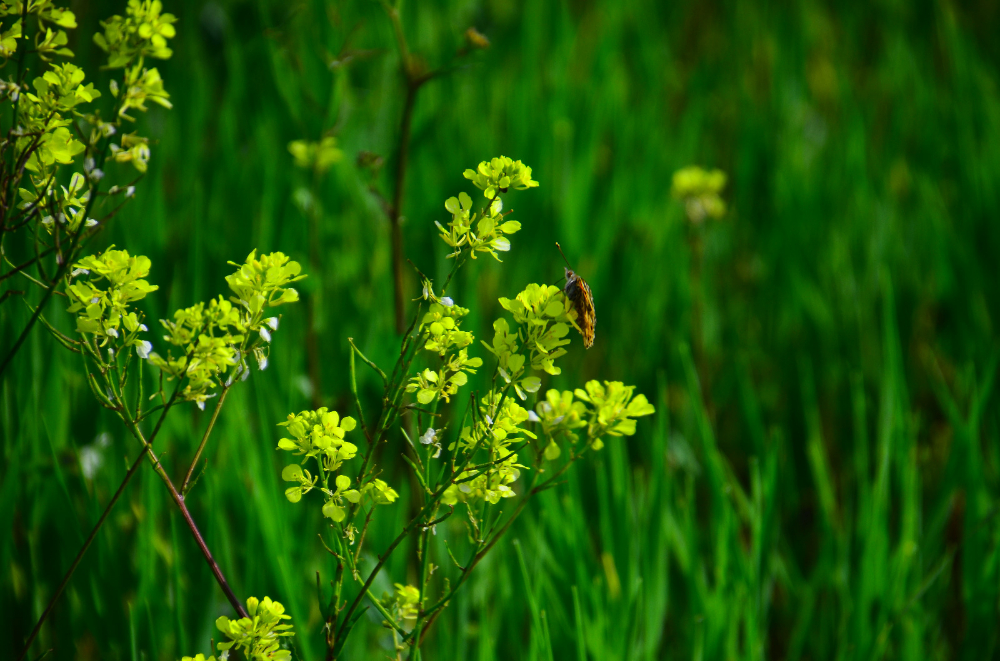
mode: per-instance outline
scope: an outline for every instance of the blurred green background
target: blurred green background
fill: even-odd
[[[432,67],[449,64],[467,27],[476,26],[493,44],[421,90],[414,117],[404,225],[405,253],[426,273],[441,278],[449,266],[432,221],[445,219],[444,198],[474,189],[460,173],[499,153],[529,163],[541,188],[509,196],[523,226],[502,266],[484,258],[462,272],[452,292],[481,338],[500,311],[496,299],[563,276],[556,239],[593,288],[598,315],[597,342],[587,353],[577,341],[548,387],[568,388],[595,377],[635,383],[659,409],[631,439],[617,439],[559,488],[539,497],[438,622],[424,649],[428,659],[979,659],[1000,657],[1000,529],[996,516],[1000,472],[996,323],[1000,310],[1000,88],[1000,5],[994,2],[753,3],[584,0],[565,2],[406,2],[402,19],[411,48]],[[175,108],[151,110],[141,128],[155,139],[149,172],[133,201],[97,241],[150,256],[158,292],[143,301],[150,320],[226,291],[223,277],[253,249],[284,251],[305,265],[316,348],[307,352],[308,305],[287,308],[266,371],[231,393],[208,451],[208,467],[188,502],[237,594],[277,598],[295,618],[297,652],[311,660],[323,654],[314,572],[332,578],[314,508],[293,507],[283,499],[275,423],[315,402],[349,412],[347,336],[384,367],[399,347],[393,326],[389,226],[354,157],[365,149],[388,159],[375,184],[387,194],[404,93],[390,22],[377,2],[167,2],[179,19],[174,58],[159,65]],[[78,362],[38,327],[0,384],[0,616],[4,655],[15,654],[138,449],[119,422],[95,406]],[[159,481],[143,468],[97,539],[34,649],[60,659],[169,659],[208,650],[215,616],[231,613]],[[692,163],[729,172],[727,218],[692,229],[670,191],[672,172]],[[208,419],[192,406],[172,414],[158,442],[171,475],[185,469]],[[71,2],[80,24],[70,42],[89,76],[108,88],[91,35],[100,19],[123,11],[123,2]],[[316,185],[291,163],[289,141],[317,138],[332,130],[346,156]],[[388,658],[391,638],[372,616],[352,639],[344,658]],[[28,318],[18,302],[0,307],[0,346],[9,346]],[[410,509],[405,496],[375,532],[372,549],[383,547]],[[375,585],[380,592],[414,571],[400,555]],[[393,438],[383,456],[389,478],[408,492]],[[361,371],[365,402],[377,406],[377,381]],[[68,329],[70,321],[54,300],[49,317]],[[100,467],[88,478],[80,463],[96,456]],[[318,209],[314,238],[308,210]]]

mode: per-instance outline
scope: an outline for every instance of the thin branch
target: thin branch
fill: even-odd
[[[189,490],[192,477],[198,462],[210,436],[222,407],[230,389],[230,386],[224,386],[218,400],[204,434],[188,470],[181,489],[181,496],[186,496]]]
[[[431,614],[420,631],[420,639],[424,636],[439,614],[461,586],[467,579],[475,567],[507,531],[523,510],[529,500],[535,495],[553,486],[555,482],[580,456],[576,456],[567,462],[549,478],[540,484],[533,485],[521,500],[515,510],[499,530],[475,552],[472,559],[467,563],[455,584],[451,588],[450,592],[433,606],[424,612]]]
[[[354,342],[353,338],[347,338],[353,350],[361,359],[364,362],[379,374],[383,381],[384,386],[388,384],[388,379],[385,373],[372,361],[365,356],[357,347]]]
[[[349,370],[351,391],[354,397],[362,430],[370,446],[372,439],[365,420],[363,411],[358,392],[356,380],[356,373],[355,356],[356,350],[350,337],[348,339],[352,347],[349,360]]]
[[[36,262],[39,258],[33,258],[21,264],[16,266],[11,270],[4,274],[0,275],[0,282],[24,270]],[[49,248],[40,254],[40,257],[45,257],[52,253],[56,248]],[[8,261],[5,257],[5,261]]]

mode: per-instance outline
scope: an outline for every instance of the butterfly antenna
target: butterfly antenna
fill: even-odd
[[[568,268],[572,269],[572,267],[569,262],[562,250],[560,245],[557,241],[555,244],[560,253],[563,257],[563,258],[566,263]]]

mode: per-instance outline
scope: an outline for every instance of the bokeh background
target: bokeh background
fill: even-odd
[[[424,652],[429,659],[996,659],[1000,616],[1000,430],[996,396],[1000,182],[1000,5],[994,2],[657,2],[493,0],[405,4],[402,21],[411,47],[431,68],[451,64],[467,27],[476,26],[492,44],[421,90],[414,117],[403,226],[406,254],[427,274],[441,277],[449,267],[432,221],[445,219],[444,199],[473,189],[460,173],[499,153],[529,163],[541,187],[509,198],[523,227],[502,265],[484,259],[463,271],[452,293],[483,337],[499,310],[496,298],[563,276],[556,239],[592,287],[598,313],[597,344],[585,353],[577,341],[549,386],[567,389],[594,377],[635,383],[659,409],[632,437],[611,443],[561,488],[539,497],[437,624]],[[159,65],[175,107],[151,110],[141,127],[155,139],[150,167],[136,198],[97,241],[150,256],[158,292],[143,301],[150,319],[226,291],[224,276],[253,249],[284,251],[306,265],[305,304],[288,309],[274,340],[270,368],[230,394],[208,452],[208,467],[188,501],[237,594],[273,597],[295,617],[297,654],[312,660],[323,654],[314,572],[331,577],[314,508],[292,506],[282,497],[276,423],[316,402],[349,412],[348,336],[381,365],[391,365],[398,346],[393,323],[389,225],[368,185],[391,191],[390,175],[404,95],[390,21],[376,2],[166,2],[179,19],[174,58]],[[0,614],[4,655],[15,653],[137,450],[119,422],[96,407],[76,359],[38,328],[0,384]],[[144,469],[132,484],[76,575],[35,649],[58,659],[169,659],[208,650],[216,616],[231,613],[157,478]],[[692,227],[670,190],[672,172],[692,163],[727,171],[727,218]],[[193,407],[173,413],[158,441],[172,475],[185,468],[208,419]],[[123,11],[123,2],[70,2],[80,24],[70,42],[91,77],[108,86],[91,36],[101,18]],[[345,157],[318,182],[294,166],[287,144],[333,133]],[[346,658],[388,658],[389,637],[372,616],[350,643]],[[28,316],[7,303],[0,314],[0,344],[8,347]],[[404,497],[371,540],[382,547],[410,509]],[[354,163],[361,150],[381,154],[388,164],[374,180]],[[401,555],[375,586],[382,591],[414,571]],[[384,455],[388,474],[408,491],[393,439]],[[370,407],[377,406],[377,383],[363,370],[360,386]],[[52,322],[70,327],[57,302],[50,307]]]

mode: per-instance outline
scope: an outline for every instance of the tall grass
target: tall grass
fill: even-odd
[[[612,444],[560,489],[544,493],[438,622],[425,650],[432,659],[984,659],[999,654],[1000,546],[996,514],[1000,460],[996,326],[1000,305],[1000,99],[992,4],[795,2],[782,7],[736,2],[407,3],[403,18],[412,47],[434,65],[451,56],[466,26],[475,25],[493,42],[472,64],[426,86],[416,106],[404,228],[406,252],[426,274],[445,274],[444,249],[432,230],[446,197],[467,189],[462,170],[499,152],[530,163],[542,188],[515,201],[524,227],[504,265],[477,263],[454,290],[482,335],[514,283],[559,279],[558,239],[593,289],[598,311],[597,344],[586,353],[577,345],[551,386],[565,388],[597,375],[638,383],[659,408],[632,439]],[[295,618],[297,651],[309,660],[321,655],[315,576],[329,582],[333,569],[315,538],[319,523],[281,498],[275,424],[313,400],[348,412],[347,336],[377,363],[390,364],[394,347],[388,225],[350,157],[363,149],[391,157],[403,97],[390,27],[378,3],[265,2],[181,3],[175,56],[161,68],[175,108],[150,111],[149,131],[158,142],[140,195],[101,240],[150,256],[161,296],[148,298],[151,319],[223,291],[227,260],[241,260],[255,246],[309,261],[308,177],[292,168],[287,143],[333,127],[347,156],[321,186],[320,256],[302,290],[315,301],[321,391],[310,390],[304,308],[284,317],[267,372],[231,394],[189,503],[237,594],[278,598]],[[5,653],[15,652],[137,451],[122,429],[95,407],[76,361],[38,329],[0,383],[0,620],[5,624]],[[215,617],[229,609],[155,478],[142,472],[82,564],[34,651],[54,648],[54,658],[173,659],[208,647]],[[692,162],[729,171],[729,218],[701,229],[700,278],[691,279],[690,229],[669,193],[671,172]],[[168,470],[184,470],[208,417],[194,410],[172,415],[161,435]],[[373,616],[346,651],[349,658],[385,658],[391,638]],[[15,300],[0,307],[0,346],[8,346],[28,317]],[[78,3],[79,36],[120,6]],[[378,579],[376,593],[415,572],[399,559]],[[97,450],[103,464],[91,480],[79,467],[83,448]],[[369,534],[380,549],[394,532],[388,522]],[[701,307],[700,337],[691,337],[694,302]],[[377,385],[365,375],[359,386],[374,403]],[[96,63],[93,44],[70,44]],[[411,508],[404,499],[394,506],[400,522]]]

